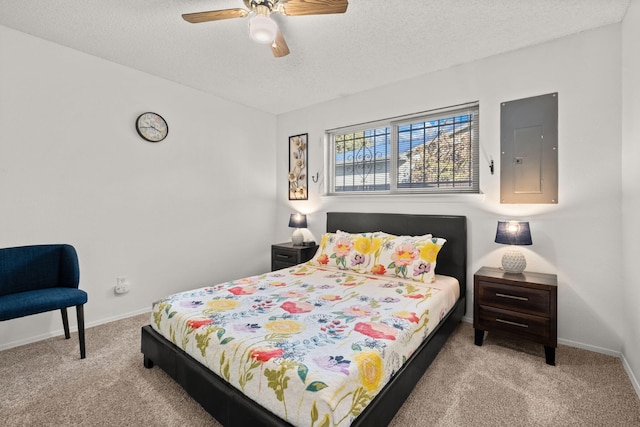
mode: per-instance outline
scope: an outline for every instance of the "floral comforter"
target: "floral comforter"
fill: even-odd
[[[459,296],[459,285],[455,278],[436,275],[436,282],[428,284],[301,264],[291,268],[173,295],[153,304],[151,326],[168,339],[259,404],[296,426],[349,426],[452,307]]]

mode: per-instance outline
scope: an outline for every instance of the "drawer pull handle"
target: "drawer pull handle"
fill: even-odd
[[[501,319],[497,318],[496,317],[496,321],[502,323],[508,324],[514,326],[516,326],[524,328],[528,328],[528,325],[526,324],[519,323]]]
[[[290,258],[290,255],[282,254],[276,254],[276,257],[280,258],[284,258],[286,259]]]
[[[530,298],[511,295],[500,293],[496,293],[496,296],[506,298],[518,300],[523,301],[528,301],[529,299]]]

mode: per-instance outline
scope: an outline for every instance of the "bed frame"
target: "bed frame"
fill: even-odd
[[[396,374],[353,422],[350,426],[387,426],[395,415],[463,317],[466,309],[467,259],[467,239],[466,216],[415,215],[384,213],[348,213],[328,212],[327,217],[327,232],[343,231],[353,233],[369,231],[382,231],[397,235],[419,235],[430,233],[448,240],[439,253],[436,267],[437,273],[457,278],[460,284],[460,297],[455,306]],[[207,411],[225,427],[264,426],[292,426],[244,395],[147,325],[142,328],[141,348],[144,355],[144,367],[149,368],[157,365],[175,380]]]

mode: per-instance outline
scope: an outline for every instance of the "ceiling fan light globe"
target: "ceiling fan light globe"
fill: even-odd
[[[278,29],[277,23],[269,17],[260,15],[256,15],[249,20],[249,33],[252,40],[258,43],[265,44],[272,43],[276,37]]]

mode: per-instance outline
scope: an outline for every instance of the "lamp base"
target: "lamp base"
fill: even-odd
[[[526,260],[523,254],[519,250],[515,249],[508,249],[504,254],[502,258],[502,266],[505,271],[509,273],[520,274],[525,270],[526,266]]]
[[[304,236],[302,232],[299,228],[295,228],[297,229],[293,232],[291,239],[294,246],[303,246]]]

